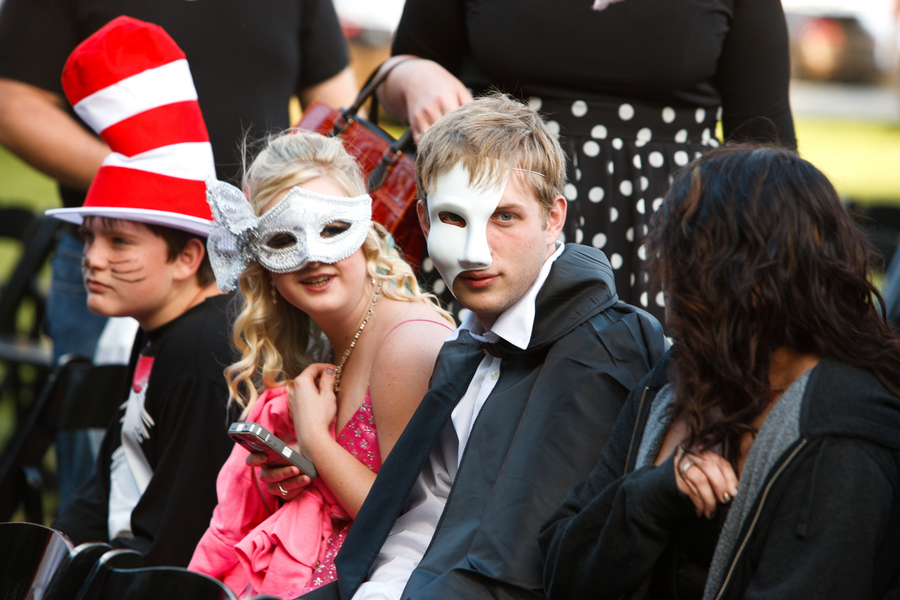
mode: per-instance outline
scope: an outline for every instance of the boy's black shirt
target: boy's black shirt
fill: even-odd
[[[231,324],[227,312],[232,295],[218,295],[206,300],[165,325],[150,332],[138,331],[129,365],[129,385],[122,404],[109,425],[100,449],[94,477],[78,490],[53,525],[68,535],[75,544],[90,541],[107,541],[115,547],[131,548],[144,553],[147,565],[187,566],[197,542],[207,528],[216,500],[215,478],[234,445],[225,433],[229,424],[237,415],[227,411],[228,392],[222,370],[236,359],[230,342]],[[113,462],[123,463],[122,434],[129,394],[137,393],[144,384],[142,429],[139,449],[153,475],[131,514],[131,530],[134,536],[109,539],[109,503]]]

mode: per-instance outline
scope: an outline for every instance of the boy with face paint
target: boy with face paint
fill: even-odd
[[[336,561],[339,585],[329,585],[305,597],[354,599],[443,598],[543,598],[541,559],[536,537],[540,527],[570,489],[592,469],[627,394],[665,353],[666,342],[660,324],[648,314],[617,301],[610,264],[600,250],[556,241],[565,219],[564,158],[558,143],[539,115],[526,106],[499,94],[478,99],[443,117],[421,137],[417,161],[420,221],[426,234],[430,259],[451,291],[469,311],[458,330],[447,339],[435,366],[431,387],[380,472]]]
[[[230,297],[219,292],[204,246],[213,220],[205,195],[205,178],[214,176],[212,151],[184,55],[162,28],[125,17],[113,21],[78,46],[66,63],[62,84],[76,111],[113,149],[96,176],[82,207],[49,210],[47,214],[78,225],[85,242],[82,269],[90,311],[106,316],[131,316],[140,323],[128,370],[129,385],[99,449],[94,477],[79,488],[53,523],[75,543],[100,541],[142,552],[147,565],[186,566],[216,504],[215,478],[233,445],[227,435],[227,391],[221,369],[233,360],[226,309]]]

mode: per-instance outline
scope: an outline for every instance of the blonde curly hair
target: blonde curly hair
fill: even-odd
[[[245,417],[263,389],[285,384],[297,376],[309,364],[325,358],[328,342],[307,314],[285,301],[273,303],[270,298],[271,280],[266,269],[254,261],[242,273],[238,282],[243,302],[234,323],[233,341],[241,355],[240,360],[227,368],[225,374],[229,390],[229,401],[241,405]],[[282,191],[318,177],[326,176],[338,183],[350,197],[367,193],[357,162],[344,149],[340,140],[308,132],[286,132],[270,138],[244,174],[243,188],[256,214],[260,215],[267,204]],[[382,295],[395,300],[426,302],[450,324],[455,325],[452,316],[440,306],[435,296],[421,292],[411,268],[401,257],[386,229],[373,221],[362,247],[369,277],[380,283]]]

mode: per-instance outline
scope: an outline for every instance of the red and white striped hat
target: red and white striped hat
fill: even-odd
[[[184,52],[161,27],[124,16],[113,20],[77,46],[67,61],[62,74],[63,88],[76,113],[108,144],[112,151],[105,159],[92,184],[82,207],[47,210],[47,214],[63,220],[80,224],[85,216],[101,216],[162,225],[206,236],[212,223],[212,215],[206,199],[205,180],[215,177],[214,160],[208,134],[197,100],[197,94]]]

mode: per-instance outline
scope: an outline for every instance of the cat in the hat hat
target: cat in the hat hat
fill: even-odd
[[[106,316],[134,316],[145,330],[153,330],[218,291],[204,249],[212,218],[205,196],[205,179],[215,177],[212,149],[185,54],[160,27],[122,16],[107,24],[75,49],[65,65],[62,77],[64,91],[75,111],[112,148],[91,185],[83,207],[48,210],[47,214],[80,225],[86,240],[83,269],[90,310]],[[135,239],[126,246],[113,240],[126,235]],[[166,246],[163,255],[149,248]]]

